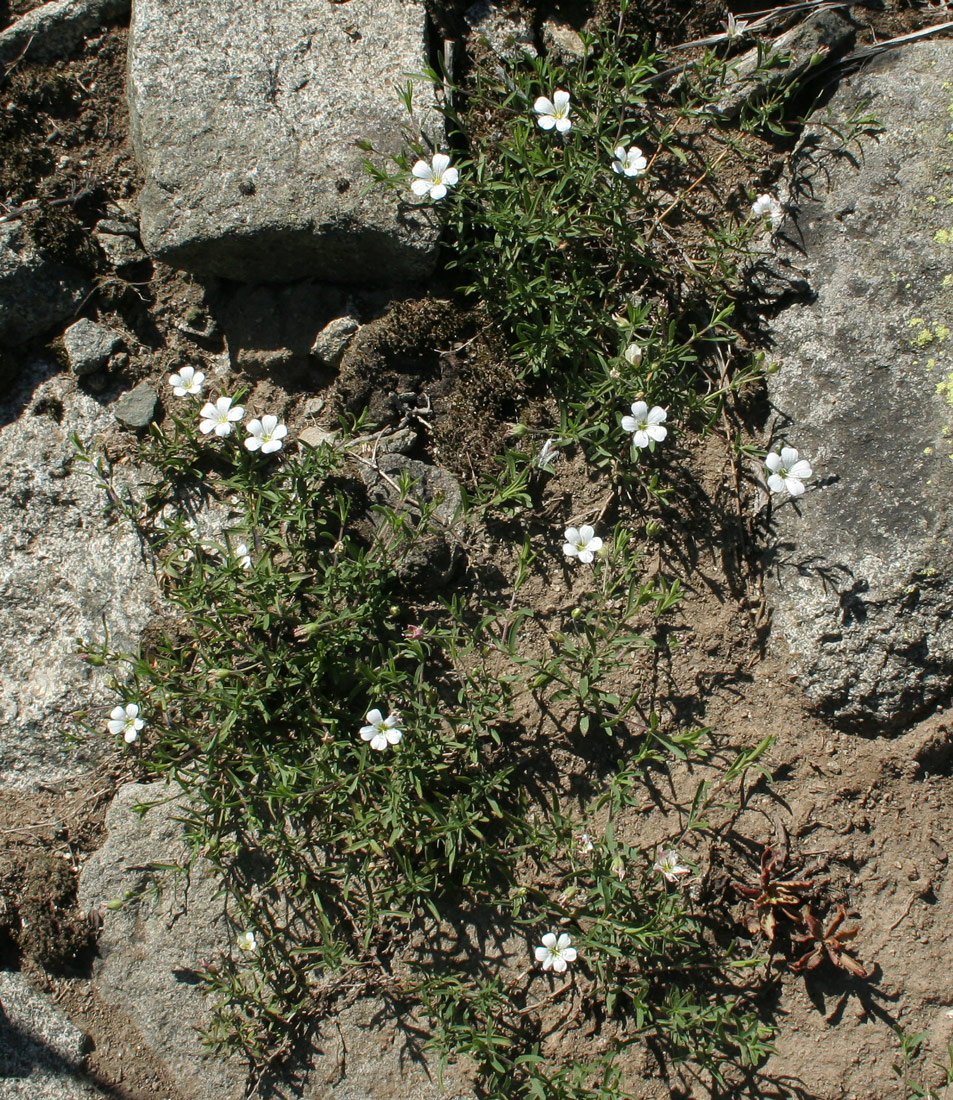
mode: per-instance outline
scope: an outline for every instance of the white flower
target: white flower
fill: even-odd
[[[587,564],[593,561],[595,553],[603,548],[603,539],[595,535],[593,527],[589,525],[585,525],[580,528],[570,527],[565,530],[564,537],[566,541],[563,547],[563,552],[568,558],[578,557],[580,561]]]
[[[783,208],[778,200],[772,195],[766,193],[758,196],[751,208],[751,214],[755,219],[769,219],[772,230],[776,230],[783,220],[784,216]]]
[[[247,570],[251,569],[252,561],[249,549],[246,543],[242,542],[237,545],[234,549],[233,556],[239,565],[243,570]]]
[[[133,743],[138,739],[139,733],[144,727],[144,721],[138,717],[139,713],[139,708],[137,704],[131,703],[124,706],[117,706],[110,712],[110,719],[107,724],[108,731],[114,735],[122,734],[126,743]]]
[[[679,875],[691,874],[691,869],[680,861],[677,851],[673,849],[661,849],[658,853],[658,858],[652,868],[661,874],[668,883],[676,883]]]
[[[244,415],[244,408],[240,406],[232,407],[232,399],[221,395],[215,403],[207,402],[200,411],[201,420],[199,427],[201,432],[206,435],[214,431],[217,436],[226,436],[231,434],[233,423],[240,421]]]
[[[770,472],[766,482],[773,493],[786,491],[793,497],[802,495],[805,491],[804,481],[812,476],[812,468],[807,460],[799,459],[799,452],[794,448],[782,447],[779,455],[773,452],[768,453],[765,459],[765,465]]]
[[[633,433],[633,442],[636,447],[641,449],[649,446],[653,442],[660,442],[666,438],[667,430],[662,424],[666,419],[666,411],[658,406],[653,406],[650,411],[645,401],[639,401],[631,404],[631,415],[625,415],[620,419],[623,430]]]
[[[577,844],[577,852],[581,855],[587,854],[594,850],[594,842],[588,832],[582,832],[575,835],[575,839]]]
[[[549,932],[542,937],[542,946],[536,947],[535,952],[535,959],[542,964],[543,971],[552,968],[555,973],[562,973],[566,971],[569,964],[575,961],[577,957],[577,950],[571,946],[571,937],[566,933],[562,933],[557,937],[555,933]]]
[[[534,111],[538,114],[537,124],[547,131],[554,127],[560,132],[566,132],[571,129],[572,123],[569,117],[569,110],[570,94],[564,90],[555,90],[552,100],[544,96],[537,98],[534,105]]]
[[[642,348],[636,343],[632,342],[624,349],[623,356],[631,365],[636,366],[641,362],[643,355]]]
[[[174,396],[182,397],[187,395],[198,396],[202,394],[205,378],[205,374],[191,366],[184,366],[178,372],[171,375],[168,383],[173,386]]]
[[[555,440],[551,438],[545,441],[536,459],[535,464],[536,468],[546,468],[559,458],[558,448],[555,444]]]
[[[236,945],[244,952],[251,954],[257,952],[257,940],[254,931],[244,931],[236,939]]]
[[[430,164],[423,160],[417,160],[412,169],[413,180],[411,186],[413,193],[420,197],[429,194],[430,198],[436,201],[446,196],[449,187],[456,185],[459,177],[457,169],[451,166],[450,157],[442,153],[435,153]]]
[[[391,712],[385,720],[379,709],[372,709],[366,716],[367,724],[360,729],[360,735],[363,740],[370,742],[370,749],[382,752],[389,745],[396,745],[402,739],[403,733],[397,726],[399,717]]]
[[[611,165],[613,171],[617,174],[623,174],[628,177],[637,177],[646,171],[648,162],[638,146],[633,145],[627,149],[623,144],[614,149],[615,158]]]
[[[725,27],[726,33],[726,37],[730,40],[742,35],[749,24],[749,20],[737,20],[730,11],[727,16],[727,21],[721,24]]]
[[[247,426],[247,430],[250,434],[245,441],[245,447],[251,451],[261,450],[264,455],[281,449],[283,439],[287,434],[288,429],[283,423],[279,423],[277,415],[268,414],[259,419],[252,419]]]

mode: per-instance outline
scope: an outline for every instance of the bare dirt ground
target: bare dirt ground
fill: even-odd
[[[731,459],[717,432],[683,451],[682,478],[693,494],[690,515],[666,513],[656,561],[646,566],[679,578],[686,592],[657,651],[633,669],[647,712],[655,708],[679,727],[709,726],[716,746],[751,747],[771,733],[777,739],[764,761],[771,776],[755,785],[734,820],[733,842],[713,849],[701,874],[698,901],[729,905],[742,925],[746,904],[731,882],[752,882],[764,846],[787,847],[790,873],[813,884],[804,896],[846,906],[860,930],[853,951],[871,976],[859,978],[826,965],[798,976],[779,960],[765,965],[758,1003],[777,1028],[777,1053],[753,1075],[745,1095],[813,1100],[884,1100],[907,1095],[893,1068],[900,1050],[893,1029],[928,1033],[925,1046],[938,1059],[953,1036],[948,930],[953,922],[953,882],[947,872],[953,841],[953,715],[942,710],[891,739],[839,733],[808,714],[760,596],[754,500],[725,497]],[[172,365],[205,366],[224,350],[220,335],[184,341],[177,323],[202,331],[208,311],[204,292],[189,277],[148,264],[120,279],[92,246],[89,230],[111,203],[133,203],[139,180],[128,142],[123,90],[125,29],[114,26],[77,55],[44,70],[18,64],[0,83],[0,200],[9,208],[27,200],[77,196],[77,202],[30,215],[37,240],[80,259],[98,286],[83,313],[118,325],[137,337],[126,381],[161,383]],[[156,1100],[177,1095],[114,1012],[98,1003],[88,981],[96,928],[75,909],[75,875],[102,838],[102,815],[116,786],[132,777],[117,757],[84,784],[30,794],[0,790],[0,965],[19,967],[92,1036],[89,1076],[125,1100]],[[490,459],[513,409],[487,406],[499,385],[480,391],[476,374],[444,362],[444,382],[457,397],[434,422],[446,456],[464,451]],[[644,819],[633,814],[630,841],[647,844],[678,831],[678,808],[702,773],[676,768],[646,788]],[[727,11],[716,1],[694,5],[644,0],[641,15],[666,46],[714,31]],[[943,7],[888,2],[854,7],[862,45],[950,17]],[[250,383],[269,390],[269,408],[284,402],[289,424],[309,397],[347,403],[346,378],[328,387],[280,376]],[[710,1083],[664,1076],[647,1060],[631,1067],[645,1096],[683,1098],[720,1094]],[[551,499],[569,499],[580,514],[600,502],[600,488],[569,459],[551,489]],[[559,1043],[565,1049],[590,1050],[597,1041],[572,1014],[572,1002],[561,1005]],[[540,616],[569,599],[562,576],[534,579]],[[458,426],[483,407],[489,423],[461,449]],[[0,1],[0,27],[34,5],[27,0]],[[491,568],[497,550],[490,539],[469,565],[475,573]],[[944,1078],[929,1057],[916,1074],[938,1088]],[[16,371],[16,357],[0,355],[0,379]],[[578,776],[588,765],[578,759],[565,761],[565,773]],[[752,424],[765,414],[755,398],[748,410]]]

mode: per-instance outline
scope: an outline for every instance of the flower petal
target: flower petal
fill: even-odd
[[[373,726],[380,726],[384,721],[382,713],[379,709],[375,708],[366,713],[366,721]]]
[[[427,195],[430,190],[431,182],[424,179],[414,179],[411,185],[411,189],[414,194],[420,197]]]
[[[432,159],[432,169],[434,177],[439,177],[443,175],[445,171],[449,168],[451,159],[446,153],[435,153]]]
[[[766,466],[770,471],[775,472],[780,468],[782,461],[778,454],[772,452],[767,454],[764,461]]]
[[[789,447],[782,447],[780,454],[782,464],[789,469],[798,461],[799,453],[796,449]]]
[[[543,935],[542,942],[545,948],[551,949],[557,945],[557,937],[555,933],[550,932]]]
[[[552,101],[546,97],[541,96],[534,102],[534,110],[537,114],[553,116],[555,113],[555,107]]]
[[[594,529],[591,525],[585,524],[579,530],[579,538],[581,542],[588,544],[593,538],[595,533]]]
[[[459,177],[458,170],[453,167],[449,167],[443,174],[443,182],[448,186],[453,186],[457,184]]]
[[[813,473],[810,463],[806,460],[802,459],[794,463],[790,468],[789,473],[789,477],[800,479],[809,479]]]
[[[411,169],[412,175],[421,180],[429,181],[433,179],[433,171],[431,167],[426,161],[421,159],[416,162]]]
[[[792,477],[788,477],[785,482],[785,486],[792,497],[798,497],[804,494],[805,490],[804,483],[799,479]]]
[[[780,474],[772,473],[767,479],[767,483],[771,491],[777,493],[784,491],[785,487],[785,480]]]
[[[436,201],[441,199],[447,195],[447,187],[442,183],[437,183],[432,186],[430,190],[430,197]]]
[[[572,121],[567,118],[561,118],[556,121],[556,129],[560,132],[566,132],[570,130],[572,126]]]
[[[556,120],[554,116],[550,114],[542,115],[537,120],[539,126],[545,130],[551,130],[556,124]]]
[[[564,110],[568,107],[570,100],[570,94],[568,91],[557,89],[554,94],[553,100],[556,110]]]
[[[637,401],[631,405],[631,410],[632,416],[640,422],[646,420],[648,413],[648,407],[646,401]]]

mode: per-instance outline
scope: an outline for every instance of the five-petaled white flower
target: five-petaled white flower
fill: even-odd
[[[578,854],[583,855],[590,853],[594,850],[594,843],[589,833],[584,831],[575,835]]]
[[[420,197],[429,194],[430,199],[439,200],[447,195],[449,187],[456,185],[459,177],[457,169],[451,166],[450,157],[442,153],[435,153],[430,164],[423,160],[418,160],[412,167],[413,180],[411,186],[413,193]]]
[[[134,703],[130,703],[125,706],[117,706],[110,712],[110,719],[107,724],[108,731],[114,735],[122,734],[125,742],[130,744],[138,740],[139,733],[144,727],[144,721],[138,717],[139,713],[139,706]]]
[[[538,125],[545,130],[549,130],[555,127],[559,132],[564,133],[571,129],[572,123],[569,117],[570,94],[564,90],[555,90],[552,100],[544,96],[538,97],[534,104],[534,110],[538,116],[537,121]]]
[[[623,352],[623,356],[629,364],[635,366],[640,363],[643,357],[643,351],[640,345],[634,342],[627,345]]]
[[[234,559],[243,570],[249,570],[252,566],[252,561],[250,552],[246,543],[242,542],[237,545],[234,549],[233,554]]]
[[[771,452],[766,455],[765,464],[770,472],[767,481],[770,490],[775,493],[785,491],[794,497],[802,495],[805,491],[804,481],[812,476],[812,467],[806,459],[799,459],[799,452],[794,448],[782,447],[779,454]]]
[[[595,535],[593,527],[589,525],[584,525],[580,528],[568,527],[564,533],[565,543],[562,548],[564,555],[570,558],[578,557],[580,561],[587,564],[592,562],[595,554],[603,548],[603,539]]]
[[[772,230],[776,230],[784,219],[784,211],[780,202],[772,195],[766,193],[758,196],[751,208],[751,213],[754,218],[769,220]]]
[[[679,875],[691,874],[691,868],[682,863],[676,850],[662,848],[658,853],[658,858],[652,868],[661,874],[667,883],[676,883]]]
[[[188,395],[198,396],[202,394],[205,378],[204,372],[198,371],[192,366],[183,366],[178,372],[171,375],[168,382],[173,388],[174,396],[181,397]]]
[[[566,933],[562,933],[557,937],[556,933],[549,932],[542,937],[542,946],[535,947],[535,959],[542,964],[543,971],[551,969],[558,974],[566,971],[569,964],[575,961],[577,957],[577,950],[571,946],[571,937]]]
[[[373,709],[366,714],[367,725],[363,726],[360,731],[360,735],[363,740],[370,742],[370,749],[382,752],[389,745],[394,746],[402,739],[403,733],[398,727],[399,717],[391,712],[385,720],[379,709]]]
[[[627,149],[623,144],[614,149],[615,159],[610,166],[616,174],[623,174],[628,177],[637,177],[646,171],[648,162],[638,146],[632,145]]]
[[[666,438],[667,430],[663,425],[667,415],[665,410],[658,406],[654,406],[650,409],[645,401],[637,401],[631,405],[631,415],[624,415],[621,419],[621,425],[624,431],[633,433],[633,444],[640,449],[648,447],[654,442],[660,442]]]
[[[238,935],[236,939],[236,945],[244,952],[251,954],[257,952],[257,940],[254,931],[245,931]]]
[[[202,434],[208,434],[214,431],[217,436],[226,436],[230,434],[234,423],[240,421],[244,415],[244,409],[241,405],[232,407],[232,399],[221,395],[215,403],[207,402],[200,411],[201,420],[199,427]]]
[[[279,423],[278,417],[272,414],[266,414],[260,420],[256,418],[250,421],[246,427],[249,434],[245,441],[245,447],[251,451],[261,450],[264,455],[281,449],[283,445],[282,440],[287,434],[288,429],[283,423]]]

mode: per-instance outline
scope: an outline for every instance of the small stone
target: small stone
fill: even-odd
[[[83,317],[65,330],[63,338],[72,371],[77,377],[90,374],[105,366],[113,352],[121,346],[122,341],[118,334],[108,328]]]
[[[126,427],[136,429],[146,427],[153,419],[158,398],[157,393],[147,383],[143,383],[133,389],[122,394],[112,406],[112,410],[117,420]]]
[[[311,349],[311,355],[330,367],[337,367],[352,337],[359,327],[359,323],[354,317],[345,316],[336,319],[327,324],[318,334]]]
[[[546,20],[542,27],[542,38],[548,57],[560,64],[570,64],[582,61],[586,55],[586,48],[580,35],[571,27],[552,20]]]
[[[332,445],[336,439],[336,433],[327,430],[316,426],[311,426],[304,429],[298,433],[297,438],[299,446],[304,446],[310,448],[316,448],[323,445]]]
[[[140,263],[147,259],[147,255],[132,236],[126,232],[116,233],[103,231],[97,226],[93,233],[95,241],[112,267],[118,269]]]
[[[136,222],[127,216],[120,216],[103,219],[98,222],[95,227],[94,232],[132,236],[134,237],[138,235],[138,228]]]

